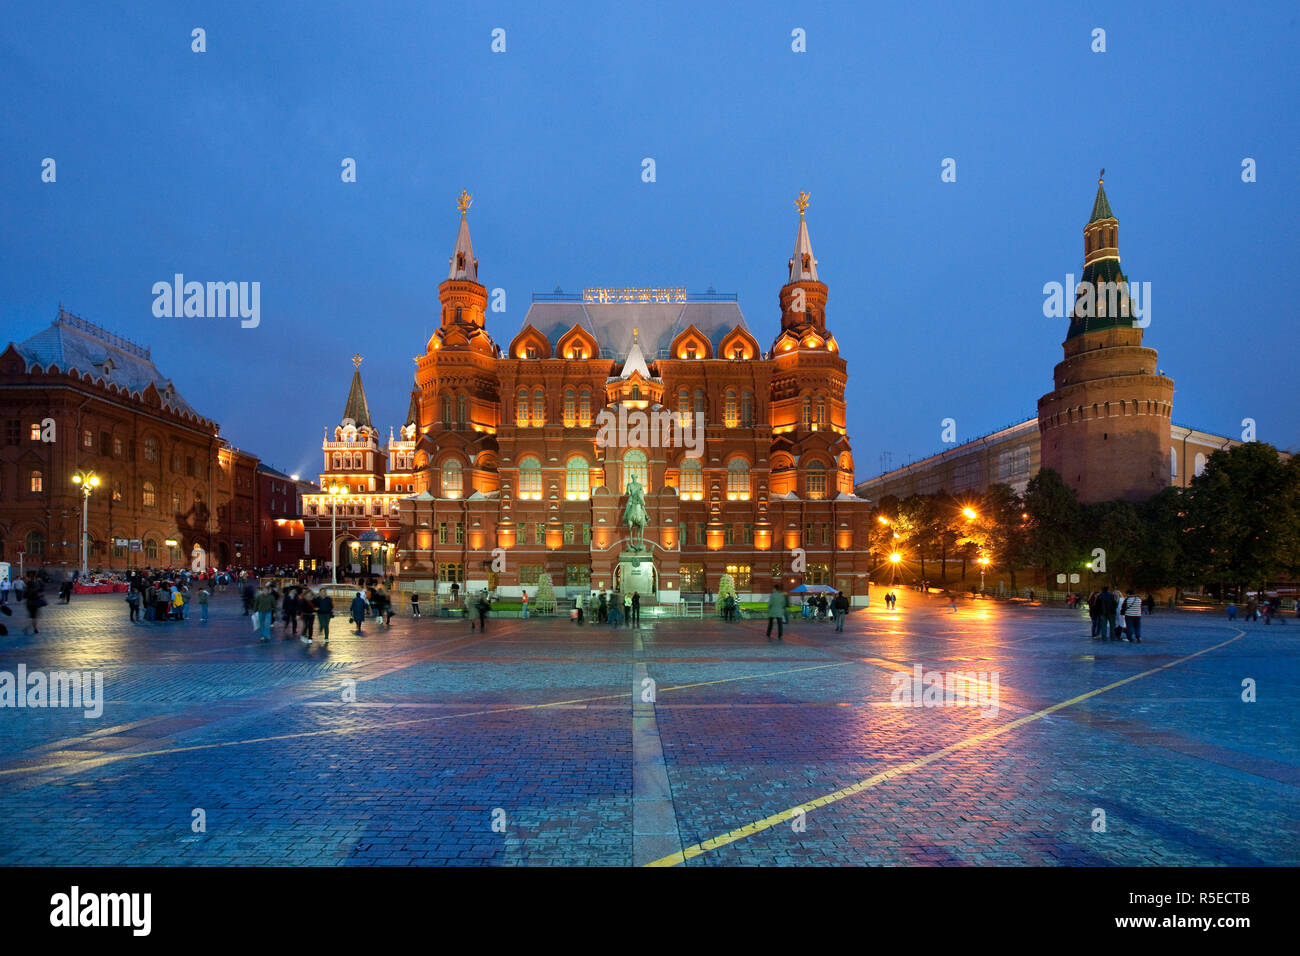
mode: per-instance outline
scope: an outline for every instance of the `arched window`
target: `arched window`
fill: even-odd
[[[584,427],[590,427],[592,422],[591,401],[591,393],[589,389],[583,388],[580,394],[579,423]]]
[[[522,459],[519,464],[519,498],[537,500],[542,497],[542,482],[541,463],[536,457],[529,455]]]
[[[826,494],[826,479],[825,466],[818,462],[814,462],[809,465],[806,474],[807,492],[806,497],[810,500],[817,500],[824,499]]]
[[[684,387],[679,389],[678,396],[678,405],[679,423],[684,427],[689,427],[691,424],[691,403],[690,392]]]
[[[640,400],[641,397],[639,385],[633,384],[631,392],[631,398],[634,400]]]
[[[536,427],[543,425],[545,421],[545,395],[543,390],[539,388],[534,390],[533,401],[533,425]]]
[[[463,428],[467,421],[467,397],[464,393],[460,393],[457,397],[457,428]]]
[[[736,427],[739,423],[738,395],[735,390],[730,389],[725,392],[724,415],[724,424],[728,427]]]
[[[30,473],[29,488],[32,493],[39,493],[43,492],[43,473],[39,470],[32,470]]]
[[[142,506],[148,508],[154,507],[156,498],[154,485],[150,482],[146,481],[143,485],[142,490]]]
[[[156,560],[158,556],[158,544],[156,540],[149,538],[144,542],[146,560]]]
[[[447,498],[461,498],[463,491],[463,476],[461,464],[458,460],[452,458],[444,461],[442,468],[442,497]]]
[[[564,392],[563,423],[566,427],[574,427],[576,423],[576,394],[574,389],[570,388]]]
[[[707,422],[706,411],[706,403],[704,391],[697,389],[694,394],[694,417],[702,423]]]
[[[728,464],[727,495],[728,500],[750,500],[750,483],[749,464],[743,459],[735,456]]]
[[[818,395],[816,399],[816,409],[814,422],[818,424],[826,424],[826,401],[824,396]]]
[[[639,449],[631,449],[625,453],[623,460],[623,475],[621,492],[625,492],[633,477],[641,484],[643,491],[649,492],[649,486],[647,456],[645,452]]]
[[[809,427],[811,423],[811,398],[805,395],[802,400],[802,405],[801,420],[804,427]]]
[[[337,470],[342,469],[342,458],[341,453],[335,452],[333,455],[333,468]]]
[[[444,393],[442,397],[442,424],[449,427],[452,421],[452,396],[448,393]]]
[[[155,438],[149,437],[144,440],[144,456],[146,461],[155,463],[158,459],[159,445]]]
[[[1178,454],[1176,448],[1171,448],[1171,477],[1178,478]]]
[[[568,460],[566,467],[566,500],[587,500],[590,496],[589,480],[590,472],[590,467],[586,459],[579,455]]]
[[[520,388],[516,396],[516,423],[517,427],[526,427],[529,423],[529,395],[527,389]]]
[[[45,540],[44,535],[38,531],[31,531],[25,536],[24,543],[27,561],[44,555]]]
[[[1206,456],[1202,453],[1198,452],[1195,456],[1194,461],[1194,466],[1193,477],[1200,477],[1204,472],[1206,464]]]
[[[172,501],[171,510],[173,514],[177,514],[181,513],[182,497],[181,489],[178,487],[172,492]]]
[[[753,394],[747,390],[742,393],[741,400],[741,425],[745,427],[751,427],[753,424]]]

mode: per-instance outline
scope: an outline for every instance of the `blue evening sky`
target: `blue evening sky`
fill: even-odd
[[[401,424],[417,355],[437,322],[436,286],[446,275],[462,186],[474,193],[470,222],[483,284],[506,289],[508,312],[489,315],[489,332],[504,346],[519,328],[533,292],[623,283],[731,291],[764,346],[775,337],[799,189],[810,192],[809,231],[829,293],[828,320],[849,363],[849,423],[860,481],[878,472],[885,451],[895,466],[940,450],[940,420],[955,418],[960,441],[1032,416],[1059,359],[1067,320],[1044,318],[1042,285],[1081,271],[1083,228],[1103,165],[1129,279],[1153,283],[1149,342],[1176,383],[1174,421],[1234,437],[1254,417],[1260,438],[1290,449],[1300,444],[1295,307],[1287,290],[1300,259],[1296,225],[1299,142],[1296,3],[641,3],[595,4],[379,2],[45,3],[8,6],[0,51],[0,343],[33,335],[53,318],[58,304],[143,345],[191,403],[221,423],[226,437],[283,470],[315,476],[323,430],[340,419],[357,350],[376,425]],[[151,287],[179,272],[193,279],[261,282],[261,327],[243,330],[235,319],[154,318]],[[357,159],[358,182],[340,182],[342,158]],[[207,53],[191,53],[191,28],[207,30]],[[43,158],[57,160],[57,183],[40,182]],[[940,182],[943,158],[957,160],[957,182]],[[1242,158],[1256,160],[1258,182],[1242,183]],[[657,182],[641,182],[642,158],[656,160]],[[793,29],[806,30],[807,53],[791,52]],[[489,49],[495,27],[506,29],[506,53]],[[1090,51],[1095,27],[1106,29],[1106,53]]]

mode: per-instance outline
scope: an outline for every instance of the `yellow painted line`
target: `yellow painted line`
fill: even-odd
[[[651,867],[674,866],[710,851],[788,822],[797,811],[805,812],[837,802],[940,760],[949,755],[976,746],[1005,733],[1108,691],[1176,666],[1234,642],[1246,634],[1238,629],[1235,637],[1176,660],[1112,683],[1043,709],[982,733],[964,739],[927,755],[889,769],[834,792],[712,838],[646,864]]]
[[[631,697],[633,692],[625,693],[442,715],[387,722],[376,728],[345,727],[161,749],[149,751],[108,754],[29,766],[0,769],[0,777],[26,773],[37,773],[72,766],[82,766],[88,769],[119,761],[214,749],[332,735],[345,735],[460,718],[562,707],[607,700],[613,700]],[[661,692],[733,681],[757,679],[829,667],[844,666],[854,661],[848,661],[728,678],[661,689]],[[308,701],[304,704],[320,703]]]

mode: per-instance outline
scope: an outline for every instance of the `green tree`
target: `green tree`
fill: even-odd
[[[987,489],[981,500],[979,508],[979,521],[984,541],[984,548],[993,565],[1006,569],[1009,574],[1012,593],[1017,590],[1016,569],[1027,560],[1028,528],[1022,501],[1012,488],[1004,484],[994,484]]]
[[[1168,487],[1139,506],[1140,521],[1143,531],[1132,580],[1135,587],[1147,591],[1169,586],[1180,587],[1189,581],[1188,569],[1184,545],[1186,538],[1186,497],[1180,488]]]
[[[1025,557],[1033,564],[1041,569],[1050,587],[1051,574],[1064,570],[1080,553],[1080,534],[1082,530],[1082,510],[1076,493],[1055,470],[1044,468],[1029,481],[1024,499],[1024,509],[1027,514],[1028,538]]]
[[[556,610],[556,599],[550,575],[546,573],[542,573],[537,581],[536,596],[534,607],[536,614],[554,614]]]

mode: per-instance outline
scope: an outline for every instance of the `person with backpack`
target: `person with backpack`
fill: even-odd
[[[836,626],[835,630],[839,632],[843,632],[845,618],[850,606],[850,602],[848,596],[841,591],[834,599],[833,604],[834,617]]]
[[[129,608],[129,621],[133,623],[139,623],[140,603],[140,594],[134,582],[128,588],[125,600]]]
[[[782,590],[779,583],[774,583],[772,592],[768,601],[768,609],[767,640],[771,642],[771,633],[773,621],[777,626],[777,640],[783,642],[783,626],[789,602],[788,598]]]
[[[1123,601],[1120,609],[1125,621],[1125,639],[1131,642],[1141,643],[1140,637],[1142,610],[1143,601],[1130,588]]]

